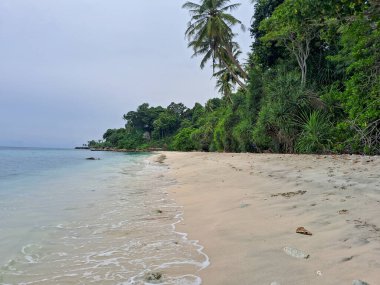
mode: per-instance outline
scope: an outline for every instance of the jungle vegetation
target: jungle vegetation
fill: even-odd
[[[130,149],[164,148],[170,150],[193,151],[248,152],[317,153],[345,153],[380,154],[380,0],[252,0],[252,20],[249,30],[253,41],[247,62],[240,62],[239,57],[241,52],[236,39],[236,29],[247,29],[232,13],[240,5],[227,0],[201,0],[197,3],[187,2],[182,6],[189,11],[189,23],[185,34],[195,57],[201,57],[201,69],[209,63],[213,68],[213,75],[216,79],[219,98],[210,99],[204,106],[198,103],[189,108],[180,103],[173,103],[166,107],[153,107],[146,103],[124,115],[125,128],[107,130],[101,142],[90,141],[89,146]]]

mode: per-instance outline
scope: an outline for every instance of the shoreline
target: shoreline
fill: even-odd
[[[169,193],[178,204],[184,207],[184,221],[176,226],[176,231],[189,233],[189,239],[198,240],[211,260],[210,266],[199,272],[204,284],[270,284],[274,282],[281,284],[352,284],[353,280],[362,280],[372,285],[380,279],[380,160],[378,156],[338,155],[237,154],[233,153],[197,153],[157,152],[166,157],[164,162],[169,168],[168,176],[175,179],[177,184],[169,188]],[[311,256],[307,259],[300,259],[287,255],[283,248],[288,247],[299,249]],[[308,236],[296,233],[297,227],[304,227],[314,235]]]
[[[165,178],[166,168],[149,162],[150,155],[139,155],[126,157],[121,154],[101,153],[102,159],[94,165],[83,160],[83,153],[76,154],[75,150],[71,150],[72,156],[63,152],[66,159],[62,164],[53,165],[58,155],[46,150],[31,150],[38,164],[33,165],[37,168],[41,159],[53,168],[29,174],[31,179],[22,180],[28,177],[27,167],[19,176],[9,175],[9,193],[2,193],[0,212],[4,218],[0,224],[2,230],[0,238],[2,256],[0,264],[0,284],[120,284],[143,284],[154,283],[162,279],[168,284],[200,284],[200,278],[197,274],[198,270],[208,265],[201,246],[195,241],[188,239],[186,234],[175,230],[175,224],[182,221],[183,209],[168,196],[167,188],[175,182]],[[23,152],[17,159],[23,160],[25,156]]]

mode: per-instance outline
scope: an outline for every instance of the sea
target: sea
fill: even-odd
[[[17,284],[23,285],[36,284],[121,284],[202,284],[198,272],[209,265],[209,260],[198,241],[188,239],[187,234],[176,231],[175,225],[183,221],[183,208],[177,205],[168,195],[168,188],[175,186],[176,182],[167,176],[168,166],[151,162],[151,154],[143,153],[134,154],[111,152],[92,152],[88,150],[21,148],[0,147],[0,285]],[[92,156],[97,160],[86,160]]]

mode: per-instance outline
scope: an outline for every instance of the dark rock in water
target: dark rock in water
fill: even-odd
[[[100,158],[88,157],[90,158],[86,158],[86,160],[100,160]]]
[[[158,272],[151,272],[146,274],[144,280],[145,278],[145,281],[149,282],[153,282],[161,280],[162,276],[162,273]]]
[[[369,285],[369,284],[363,281],[359,280],[353,280],[352,285]]]

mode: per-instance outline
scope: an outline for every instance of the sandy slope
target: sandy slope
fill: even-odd
[[[200,273],[204,284],[236,284],[265,285],[275,281],[282,285],[313,284],[352,284],[353,279],[361,279],[372,285],[380,284],[380,157],[344,156],[319,156],[264,154],[171,153],[167,152],[165,161],[170,167],[169,175],[179,182],[170,191],[174,199],[180,204],[185,206],[185,221],[178,228],[190,234],[190,238],[200,240],[211,260],[211,266]],[[288,255],[282,250],[286,246],[290,246],[302,250],[311,256],[307,259],[298,259]],[[312,232],[313,236],[304,236],[295,232],[301,225]]]

